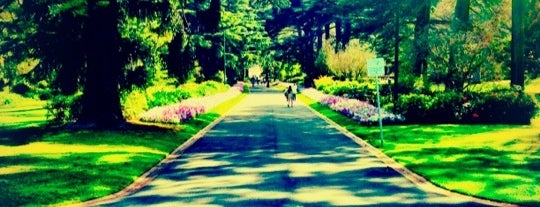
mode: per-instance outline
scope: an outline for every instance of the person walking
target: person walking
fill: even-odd
[[[293,107],[293,97],[295,94],[294,95],[292,86],[288,86],[288,87],[285,92],[285,95],[287,103],[287,107]]]

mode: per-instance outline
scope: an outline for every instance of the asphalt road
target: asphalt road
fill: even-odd
[[[256,92],[249,95],[218,124],[179,156],[162,169],[156,178],[140,190],[130,195],[101,203],[104,206],[484,206],[465,197],[443,195],[433,192],[427,192],[385,164],[375,156],[330,125],[306,107],[297,102],[293,108],[287,108],[283,94],[275,92]]]

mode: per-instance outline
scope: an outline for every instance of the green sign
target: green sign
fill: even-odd
[[[368,77],[375,77],[384,76],[385,74],[385,62],[383,58],[373,58],[367,60],[367,71]]]

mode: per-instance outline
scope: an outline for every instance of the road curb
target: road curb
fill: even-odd
[[[221,116],[202,129],[183,143],[169,154],[157,164],[149,170],[140,176],[131,184],[122,190],[110,195],[103,197],[94,199],[79,203],[67,205],[70,207],[77,207],[96,206],[102,203],[125,197],[134,193],[138,191],[147,185],[152,181],[158,176],[160,171],[171,162],[177,159],[182,155],[185,150],[191,146],[201,138],[209,131],[222,121],[226,116],[238,106],[240,102],[231,108]]]
[[[445,196],[452,197],[457,197],[466,199],[475,202],[486,205],[506,207],[517,207],[518,205],[508,203],[504,203],[480,198],[462,194],[445,189],[438,186],[432,183],[425,178],[413,172],[390,157],[377,148],[373,146],[367,142],[325,116],[308,106],[302,101],[299,101],[302,105],[308,108],[318,116],[334,127],[343,134],[351,139],[356,143],[361,146],[370,153],[374,155],[389,167],[396,171],[402,175],[408,180],[423,190]]]

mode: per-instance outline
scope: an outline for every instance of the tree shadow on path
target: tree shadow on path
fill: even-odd
[[[482,206],[469,201],[422,191],[418,187],[382,162],[325,122],[304,106],[287,108],[280,94],[254,94],[249,96],[228,116],[180,156],[161,171],[159,176],[151,183],[132,195],[102,204],[108,206],[310,206]]]

